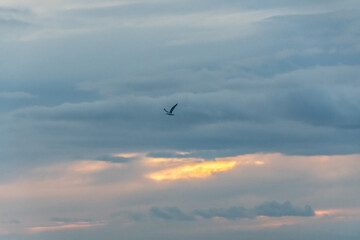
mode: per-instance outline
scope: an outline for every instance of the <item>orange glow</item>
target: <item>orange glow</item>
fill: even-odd
[[[263,165],[266,164],[262,161],[255,161],[255,165]]]
[[[147,163],[154,164],[163,164],[188,163],[197,163],[202,162],[205,160],[198,158],[150,158],[146,159]]]
[[[230,157],[216,158],[217,160],[230,161],[235,161],[240,164],[243,165],[263,165],[270,159],[268,158],[274,157],[281,156],[281,154],[249,154],[245,155],[241,155],[235,156]]]
[[[80,223],[67,224],[55,226],[47,226],[31,227],[27,229],[30,233],[39,233],[49,231],[56,231],[69,229],[82,228],[88,228],[96,226],[101,226],[105,224],[94,224],[86,222],[78,222]]]
[[[358,216],[360,213],[360,209],[356,208],[352,208],[354,209],[335,209],[317,210],[315,212],[316,216],[328,216],[332,215],[341,216]]]
[[[316,217],[317,216],[332,215],[336,213],[338,211],[334,210],[316,210],[315,213]]]
[[[141,157],[145,155],[144,153],[118,153],[114,154],[111,154],[111,156],[118,157],[130,158]]]
[[[73,171],[79,173],[85,173],[83,174],[97,172],[101,171],[114,167],[118,168],[122,166],[120,163],[115,163],[100,161],[82,161],[74,163],[71,167],[71,171]]]
[[[214,162],[205,162],[194,164],[186,165],[170,169],[168,169],[153,173],[147,176],[151,179],[156,181],[171,180],[188,179],[195,178],[205,178],[210,177],[213,173],[227,171],[231,169],[236,165],[236,161],[218,161]]]
[[[262,228],[277,228],[288,225],[294,225],[302,223],[304,220],[304,219],[296,217],[286,216],[288,217],[284,216],[279,218],[275,218],[275,219],[271,217],[262,216],[260,217],[259,218],[260,222],[259,227]]]

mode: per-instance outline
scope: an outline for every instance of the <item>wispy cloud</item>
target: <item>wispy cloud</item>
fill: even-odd
[[[39,167],[27,172],[25,177],[12,183],[0,185],[0,189],[7,193],[2,197],[9,198],[34,198],[32,197],[40,198],[48,196],[59,196],[83,194],[84,191],[90,193],[90,186],[96,187],[95,183],[97,174],[111,170],[121,169],[123,165],[120,163],[115,163],[103,161],[87,160],[77,161],[69,163],[62,163],[43,167]],[[32,192],[27,190],[32,189]]]
[[[0,98],[7,99],[30,99],[38,97],[34,95],[29,93],[23,92],[0,92]]]
[[[39,233],[51,231],[58,231],[65,230],[74,229],[91,228],[104,225],[103,223],[99,223],[81,222],[76,222],[78,223],[66,224],[62,224],[50,226],[38,226],[26,228],[29,233]]]
[[[306,14],[315,13],[320,13],[330,10],[289,8],[278,8],[257,10],[233,9],[226,8],[217,10],[209,9],[199,9],[190,13],[178,11],[168,13],[166,12],[154,12],[148,9],[151,4],[155,4],[162,5],[166,8],[172,9],[169,2],[156,0],[150,2],[138,0],[140,1],[107,1],[103,2],[95,1],[85,4],[79,1],[72,2],[68,1],[61,1],[43,4],[40,0],[30,4],[22,3],[35,14],[29,21],[39,27],[19,38],[22,41],[30,41],[42,39],[74,36],[81,35],[96,34],[97,32],[138,30],[147,31],[152,30],[169,32],[163,40],[165,45],[173,46],[182,45],[188,45],[209,42],[218,42],[236,39],[252,35],[257,29],[256,23],[263,21],[269,18],[277,16]],[[115,14],[111,14],[114,8],[128,7],[132,5],[138,5],[146,9],[139,14],[127,14],[126,11]],[[109,12],[109,14],[100,14],[101,17],[97,17],[96,11],[105,12]],[[61,24],[61,22],[68,22],[71,18],[73,24]],[[179,1],[173,1],[173,4],[179,4]],[[181,31],[172,31],[172,29],[181,29]],[[76,12],[84,12],[78,16]],[[85,12],[92,10],[87,15]],[[9,4],[13,7],[17,6]]]

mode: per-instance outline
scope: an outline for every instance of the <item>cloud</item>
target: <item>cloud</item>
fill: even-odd
[[[114,177],[114,172],[118,175],[119,171],[123,168],[123,164],[103,161],[85,160],[80,161],[68,162],[38,167],[26,172],[26,177],[19,179],[7,184],[1,184],[0,189],[7,193],[3,197],[10,199],[43,198],[50,197],[63,196],[74,197],[89,193],[93,191],[94,194],[99,191],[98,187],[106,184],[102,182],[106,177],[103,176]],[[113,190],[117,187],[117,180],[112,180],[113,185],[107,186]],[[128,186],[123,188],[120,192],[130,186]],[[32,191],[27,191],[27,189],[32,189]]]
[[[51,226],[40,226],[28,227],[27,230],[29,233],[34,234],[42,233],[43,232],[60,231],[72,229],[76,229],[91,228],[105,225],[102,223],[95,223],[81,222],[77,222],[79,223],[66,224],[62,224]]]
[[[36,98],[36,96],[29,93],[21,92],[0,92],[0,98],[7,99],[29,99]]]
[[[136,222],[146,221],[148,216],[146,214],[138,212],[126,211],[119,211],[121,212],[112,213],[111,216],[113,218],[117,218],[123,216],[127,217],[126,218]]]
[[[238,6],[237,8],[231,7],[227,4],[216,4],[219,8],[205,2],[204,4],[192,4],[175,1],[170,2],[154,0],[155,1],[91,1],[85,5],[80,1],[63,1],[60,3],[44,4],[38,0],[31,3],[23,2],[21,6],[30,9],[34,14],[31,21],[36,23],[40,28],[24,35],[20,40],[33,41],[55,37],[59,38],[99,32],[106,30],[129,30],[127,29],[144,30],[153,29],[162,31],[164,30],[169,33],[163,36],[168,45],[178,45],[199,43],[206,42],[215,42],[233,39],[251,34],[256,26],[252,24],[258,22],[273,16],[297,14],[307,12],[306,8],[292,10],[290,5],[288,9],[282,8],[255,9],[249,8],[242,10],[243,6]],[[18,4],[12,4],[8,2],[5,6],[12,8],[18,7]],[[178,28],[182,31],[170,31],[174,28]],[[69,24],[69,19],[72,19],[72,24]]]
[[[150,209],[150,216],[155,218],[159,218],[165,220],[187,221],[190,221],[195,220],[195,217],[190,214],[186,214],[176,207],[169,207],[161,209],[156,207],[154,207]]]
[[[125,163],[130,161],[134,158],[129,157],[125,157],[113,155],[102,155],[104,156],[100,156],[96,158],[96,160],[103,161],[108,161],[114,163]]]
[[[9,220],[0,222],[3,224],[20,224],[21,222],[19,220],[15,219],[11,219]]]
[[[12,121],[23,134],[15,138],[28,143],[27,136],[36,136],[37,143],[45,145],[47,150],[62,144],[66,150],[63,154],[84,155],[83,146],[92,146],[87,150],[88,158],[97,158],[107,152],[149,151],[154,152],[169,149],[175,149],[185,152],[203,152],[204,155],[216,150],[218,154],[212,157],[221,156],[226,151],[232,151],[232,155],[256,152],[281,152],[287,154],[348,154],[357,152],[357,133],[347,129],[358,129],[360,116],[358,109],[359,96],[355,81],[348,77],[358,73],[357,67],[316,67],[310,69],[300,70],[254,81],[231,78],[222,74],[209,80],[202,93],[201,84],[194,83],[192,88],[190,78],[181,84],[180,93],[170,93],[168,97],[165,90],[158,96],[145,96],[147,91],[139,86],[132,90],[136,92],[136,96],[127,96],[120,84],[113,86],[114,92],[109,93],[106,89],[112,85],[112,80],[103,89],[108,99],[97,101],[77,103],[67,103],[55,106],[30,107],[13,112]],[[162,112],[162,108],[174,102],[179,102],[176,116],[170,121]],[[5,145],[11,143],[8,139],[14,138],[17,134],[9,127],[4,130]],[[205,71],[191,76],[204,78],[217,72]],[[26,128],[28,121],[38,128]],[[347,82],[339,82],[343,78],[349,79]],[[4,153],[10,152],[12,148],[7,148]],[[328,82],[321,80],[324,76]],[[161,81],[166,82],[164,75]],[[128,83],[122,82],[125,88]],[[174,82],[181,83],[177,78]],[[222,89],[217,92],[216,87]],[[54,133],[57,137],[53,138]]]
[[[239,236],[250,239],[265,239],[270,236],[277,239],[359,239],[358,226],[359,191],[359,157],[360,87],[359,2],[351,0],[338,1],[232,0],[219,1],[205,0],[138,0],[134,1],[94,0],[29,1],[23,0],[2,0],[0,11],[0,70],[1,74],[0,147],[0,217],[2,238],[24,240],[71,239],[75,235],[81,239],[116,239],[120,235],[125,239],[235,239]],[[179,102],[175,118],[167,118],[162,109]],[[82,221],[90,224],[107,223],[95,229],[78,226]],[[28,227],[43,227],[41,234],[29,234]],[[344,208],[350,211],[334,214],[331,210]],[[8,219],[17,219],[19,224],[11,224]],[[149,177],[154,175],[163,181],[155,181]],[[113,212],[120,213],[117,217],[111,217]],[[316,208],[316,216],[302,217],[311,215]],[[277,202],[265,202],[275,198]]]
[[[55,217],[51,218],[51,222],[52,221],[59,223],[69,223],[84,222],[94,222],[90,219],[78,219],[64,218],[58,217]]]
[[[252,218],[261,216],[274,217],[292,216],[296,216],[311,217],[316,215],[313,210],[308,204],[303,208],[293,206],[289,201],[283,203],[279,203],[275,201],[270,202],[265,202],[260,205],[254,207],[249,209],[243,207],[217,208],[206,210],[195,210],[193,214],[200,216],[204,218],[210,218],[221,217],[230,220],[235,220],[239,218]]]
[[[176,235],[180,224],[182,230],[191,236],[196,232],[202,236],[207,235],[209,231],[243,233],[247,231],[254,232],[288,228],[292,226],[301,229],[310,228],[317,229],[321,226],[334,223],[338,225],[358,220],[358,203],[353,200],[358,198],[357,194],[359,161],[359,155],[333,156],[288,156],[280,154],[253,154],[215,158],[216,161],[236,161],[236,166],[230,171],[225,171],[220,174],[201,179],[195,178],[184,181],[171,181],[159,182],[146,179],[147,174],[159,170],[188,164],[201,159],[183,158],[153,158],[144,153],[113,154],[113,155],[136,158],[126,163],[113,163],[106,161],[92,161],[88,160],[49,165],[26,171],[17,179],[0,183],[1,192],[0,203],[9,206],[3,210],[4,214],[20,221],[19,225],[3,222],[3,229],[20,236],[25,232],[23,239],[44,238],[67,233],[88,235],[104,233],[108,236],[116,236],[120,233],[125,235],[137,233],[143,236],[150,234],[155,229],[164,229]],[[349,209],[341,209],[345,204]],[[278,199],[270,202],[266,199]],[[309,207],[302,203],[311,203]],[[138,233],[138,228],[144,229]]]
[[[9,20],[18,20],[23,19],[27,16],[30,16],[31,14],[31,13],[30,9],[22,7],[0,7],[0,19]]]
[[[151,152],[147,154],[148,157],[153,158],[180,158],[193,157],[190,152],[177,152],[169,151],[167,152]]]
[[[0,26],[2,29],[0,30],[4,31],[4,28],[9,28],[20,27],[24,27],[28,25],[28,24],[29,23],[18,20],[14,19],[4,19],[0,18]]]
[[[235,161],[217,161],[215,162],[206,162],[184,165],[174,168],[170,168],[149,174],[148,177],[156,181],[164,181],[168,180],[169,181],[185,179],[204,178],[210,177],[213,174],[219,172],[225,172],[230,170],[235,167],[236,163]]]
[[[316,215],[314,211],[308,204],[303,208],[294,206],[288,201],[281,203],[274,201],[271,202],[265,202],[253,208],[248,208],[237,206],[226,208],[213,208],[206,210],[194,210],[191,214],[187,214],[183,212],[179,209],[175,207],[169,207],[161,209],[156,207],[150,209],[150,216],[166,220],[173,220],[184,221],[195,220],[196,215],[205,219],[222,218],[233,221],[238,219],[245,218],[254,218],[262,216],[271,217],[282,217],[286,216],[307,217],[312,217]]]
[[[194,215],[203,217],[204,218],[209,219],[219,217],[224,218],[230,220],[235,220],[239,218],[252,218],[256,217],[256,215],[253,210],[250,209],[250,210],[243,207],[232,207],[228,208],[216,208],[205,210],[194,210]]]
[[[265,202],[262,204],[255,207],[254,209],[256,213],[256,216],[267,216],[271,217],[292,216],[301,216],[308,217],[315,216],[314,210],[308,205],[307,205],[303,208],[292,206],[291,202],[287,201],[283,203],[282,204],[275,201],[271,201],[273,202]]]

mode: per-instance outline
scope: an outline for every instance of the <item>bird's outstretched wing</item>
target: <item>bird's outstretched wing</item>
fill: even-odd
[[[163,110],[167,113],[169,112],[164,108]]]
[[[170,113],[172,113],[175,108],[178,104],[176,104],[171,108]]]

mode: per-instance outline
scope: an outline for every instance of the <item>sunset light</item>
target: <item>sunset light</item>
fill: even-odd
[[[195,164],[180,166],[175,168],[167,169],[157,172],[149,174],[148,177],[156,181],[173,180],[187,179],[198,178],[205,178],[209,177],[215,173],[220,172],[225,172],[230,170],[235,167],[237,161],[230,161],[228,162],[220,161],[218,162],[206,162]]]
[[[299,1],[267,0],[0,0],[0,240],[360,240],[360,0],[305,0]]]

